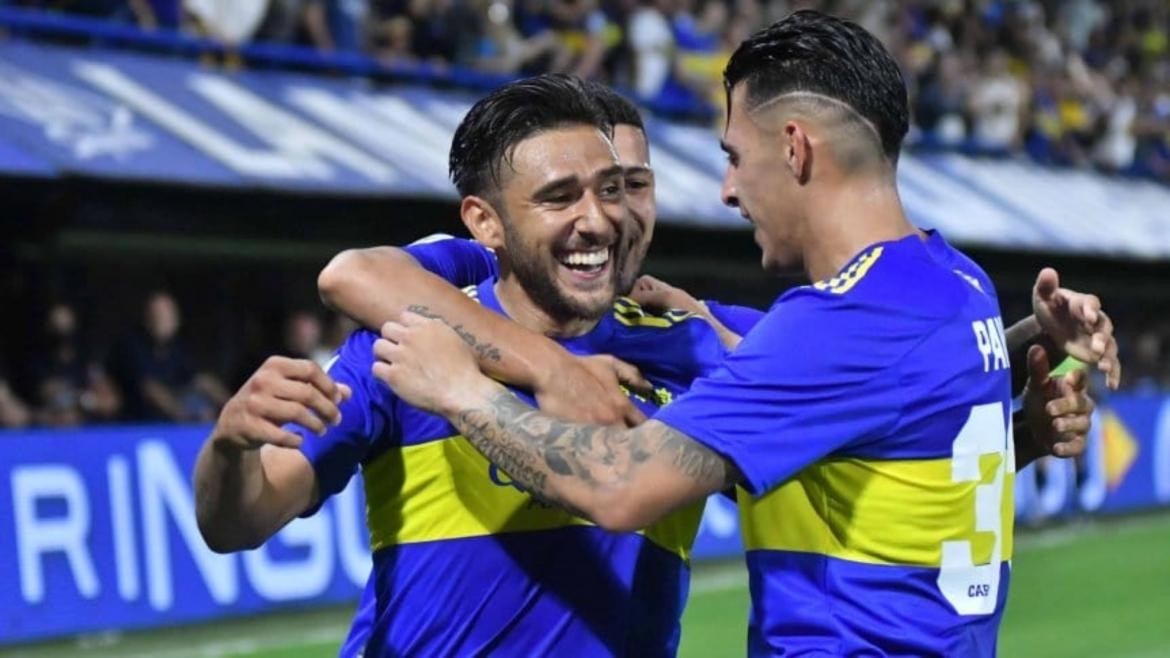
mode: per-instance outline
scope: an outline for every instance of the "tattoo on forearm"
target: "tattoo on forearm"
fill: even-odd
[[[452,329],[466,344],[470,346],[480,359],[496,362],[500,361],[502,357],[499,349],[490,343],[480,342],[475,335],[459,324],[453,324],[443,316],[431,310],[427,306],[415,304],[409,306],[407,310],[427,318],[439,320]]]
[[[571,501],[553,486],[552,476],[564,476],[592,488],[622,483],[630,480],[639,466],[656,457],[665,458],[681,473],[711,491],[724,489],[741,479],[737,469],[718,454],[662,423],[648,423],[633,429],[576,424],[561,421],[542,414],[506,391],[499,391],[478,406],[461,410],[453,420],[463,435],[491,461],[542,499],[555,502],[575,512]]]

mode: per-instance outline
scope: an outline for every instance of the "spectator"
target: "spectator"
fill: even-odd
[[[0,368],[0,428],[14,429],[26,426],[31,419],[31,415],[27,407],[14,392],[10,386],[3,370]]]
[[[195,19],[196,30],[230,47],[237,47],[250,41],[267,14],[269,0],[183,0],[184,9]]]
[[[628,40],[633,53],[633,87],[637,95],[642,98],[654,98],[663,90],[670,76],[673,62],[675,42],[668,16],[673,0],[642,0],[642,4],[631,16],[628,28]]]
[[[177,30],[181,27],[183,14],[181,0],[129,0],[129,7],[138,25],[147,30],[161,29]]]
[[[483,9],[480,17],[483,33],[478,42],[473,62],[477,69],[493,73],[514,74],[533,69],[532,67],[542,61],[548,62],[547,68],[551,70],[567,70],[570,65],[572,55],[551,30],[545,30],[525,38],[513,22],[513,0],[492,0],[481,4]]]
[[[969,104],[973,120],[973,136],[981,147],[998,150],[1005,150],[1018,145],[1021,137],[1021,118],[1026,108],[1028,92],[1023,82],[1010,72],[1008,56],[1004,51],[996,50],[987,57],[979,77],[972,87]]]
[[[373,37],[375,55],[385,66],[395,66],[414,63],[418,60],[413,51],[413,23],[406,16],[396,16],[382,22],[374,28]]]
[[[620,42],[621,36],[620,29],[610,23],[599,7],[596,0],[548,0],[547,10],[558,37],[573,60],[572,68],[568,72],[583,78],[595,78],[599,72],[602,61],[606,53]]]
[[[321,364],[327,363],[332,356],[332,351],[324,346],[322,342],[323,331],[321,322],[316,314],[306,311],[296,311],[288,317],[285,324],[283,354],[292,358],[308,359]]]
[[[197,371],[177,336],[180,325],[180,314],[176,301],[166,292],[156,292],[148,298],[144,315],[144,331],[126,339],[115,353],[110,369],[124,392],[128,419],[134,420],[211,421],[229,397],[228,392],[214,375]]]
[[[41,359],[33,364],[31,373],[38,404],[36,415],[38,424],[52,426],[75,426],[83,423],[114,418],[120,410],[120,398],[114,385],[99,363],[88,358],[78,340],[76,313],[71,306],[62,303],[51,306],[46,319],[46,344],[41,354]]]
[[[916,117],[921,128],[934,136],[940,143],[948,145],[957,145],[967,137],[967,131],[964,110],[966,104],[964,67],[961,57],[957,53],[950,52],[939,55],[920,84],[916,108]]]
[[[722,0],[702,0],[696,3],[689,0],[684,3],[684,9],[676,13],[672,22],[672,29],[677,49],[675,68],[679,81],[712,104],[717,104],[722,92],[722,73],[731,54],[723,38],[729,31],[730,16],[727,4]]]

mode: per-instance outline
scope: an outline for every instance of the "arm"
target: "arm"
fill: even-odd
[[[375,375],[391,384],[397,394],[415,406],[444,415],[490,460],[541,498],[563,506],[611,531],[629,531],[644,527],[676,508],[726,488],[740,479],[737,470],[727,459],[660,422],[650,421],[634,429],[563,422],[534,410],[476,369],[470,352],[461,346],[453,332],[436,330],[434,321],[408,314],[404,325],[388,324],[384,334],[389,340],[379,340],[374,349],[380,361],[374,365]]]
[[[453,328],[476,354],[481,369],[491,376],[532,388],[544,373],[541,362],[554,361],[567,354],[550,339],[530,331],[483,307],[443,279],[422,268],[416,259],[404,250],[393,247],[379,247],[368,249],[343,251],[329,263],[318,278],[318,287],[324,302],[375,331],[407,310],[443,321]],[[502,345],[523,346],[523,349],[500,349]]]
[[[179,401],[167,386],[153,378],[147,377],[139,383],[141,395],[152,405],[171,420],[177,422],[187,420],[186,413]]]
[[[305,455],[297,449],[303,438],[282,427],[294,422],[319,434],[326,433],[326,423],[341,419],[337,402],[349,395],[349,389],[336,384],[312,362],[272,356],[225,406],[212,432],[199,453],[194,473],[197,521],[202,535],[210,548],[220,553],[258,547],[293,518],[316,503],[320,495],[315,472]]]
[[[420,266],[420,261],[405,250],[392,247],[344,251],[333,259],[320,275],[317,283],[324,302],[349,315],[368,327],[379,328],[408,310],[451,326],[476,355],[479,366],[486,375],[534,391],[541,408],[557,416],[607,424],[618,423],[635,424],[644,419],[617,386],[611,374],[629,383],[630,368],[616,360],[581,362],[551,340],[481,306],[447,281]],[[453,265],[447,260],[432,257],[434,249],[422,252],[428,267],[463,283],[465,276],[483,274],[488,264],[474,261],[469,265]],[[466,259],[467,251],[455,256]]]

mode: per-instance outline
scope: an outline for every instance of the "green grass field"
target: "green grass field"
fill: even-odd
[[[1009,606],[1001,634],[1000,650],[1002,656],[1108,656],[1112,658],[1153,658],[1170,656],[1170,513],[1108,521],[1083,522],[1036,532],[1019,532]],[[121,635],[106,635],[13,650],[0,655],[39,658],[63,656],[139,658],[218,657],[247,658],[306,658],[333,655],[348,628],[351,607],[291,612],[209,625]],[[682,658],[712,658],[743,655],[748,597],[743,566],[738,562],[700,565],[695,570],[690,603],[683,619]]]

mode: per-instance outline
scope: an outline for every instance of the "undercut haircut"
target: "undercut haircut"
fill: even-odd
[[[906,87],[900,68],[878,39],[855,23],[811,10],[803,10],[794,13],[753,35],[741,44],[733,54],[723,74],[729,112],[733,87],[745,83],[746,110],[750,111],[788,94],[803,96],[806,101],[821,97],[826,105],[839,104],[851,110],[857,120],[875,132],[882,152],[891,163],[896,164],[903,140],[909,129],[909,113]]]
[[[500,189],[502,167],[510,167],[513,151],[520,142],[546,130],[578,125],[595,127],[607,134],[612,134],[612,126],[603,109],[580,78],[559,74],[546,74],[513,82],[497,89],[474,104],[455,131],[449,155],[449,175],[461,196],[490,196]]]

